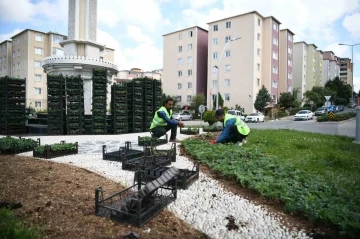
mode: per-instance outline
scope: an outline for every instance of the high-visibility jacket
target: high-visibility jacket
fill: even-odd
[[[223,126],[225,129],[226,123],[229,119],[235,118],[236,120],[235,125],[236,125],[238,130],[240,134],[244,135],[248,135],[250,131],[250,128],[246,125],[244,121],[242,121],[239,117],[229,114],[225,114],[225,116]]]
[[[168,124],[163,120],[165,119],[163,119],[158,116],[158,112],[163,111],[169,119],[170,119],[172,115],[172,111],[171,109],[169,114],[168,110],[163,106],[157,111],[156,111],[150,127],[150,129],[152,129],[156,127],[162,126],[166,126]]]

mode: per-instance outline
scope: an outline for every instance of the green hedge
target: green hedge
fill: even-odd
[[[328,115],[329,114],[325,114],[321,116],[317,117],[317,122],[336,121],[335,122],[347,120],[351,118],[356,117],[356,113],[354,113],[350,112],[352,113],[335,114],[333,119],[330,119]]]
[[[288,114],[287,113],[283,111],[279,111],[277,114],[278,118],[280,118],[288,116]]]

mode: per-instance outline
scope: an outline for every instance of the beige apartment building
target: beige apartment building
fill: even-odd
[[[11,67],[8,67],[12,65],[12,42],[8,40],[6,40],[1,43],[0,44],[0,77],[7,76],[5,75],[10,76],[11,74]]]
[[[353,64],[351,63],[351,59],[347,58],[340,58],[339,62],[340,64],[340,79],[346,84],[353,85],[352,78],[353,71],[352,68]]]
[[[315,69],[316,71],[315,86],[321,86],[325,84],[323,81],[323,51],[319,50],[317,50],[316,53],[316,64]]]
[[[162,69],[158,70],[148,71],[143,71],[142,69],[138,68],[133,68],[129,70],[120,70],[114,78],[115,82],[122,82],[127,80],[131,80],[135,78],[140,78],[144,77],[160,80],[162,79]]]
[[[279,81],[278,85],[279,89],[279,93],[286,92],[292,92],[293,88],[293,39],[295,34],[291,31],[288,29],[283,29],[281,30],[280,31],[280,48],[279,55],[280,53],[279,60],[280,67],[279,70]]]
[[[271,102],[269,102],[269,107],[273,106],[277,103],[279,92],[279,42],[280,22],[272,16],[268,17],[264,17],[256,11],[251,12],[231,17],[208,23],[209,27],[208,41],[209,46],[208,55],[208,87],[212,97],[208,97],[207,105],[212,109],[218,84],[220,92],[224,100],[224,106],[231,108],[240,105],[246,113],[250,113],[255,112],[254,103],[257,95],[263,84],[267,88],[271,96]],[[230,42],[224,47],[228,41],[237,38],[241,38]]]
[[[339,77],[340,75],[340,70],[339,57],[338,57],[331,51],[324,51],[323,54],[323,75],[322,86],[324,86],[328,80],[332,80],[336,77]]]
[[[163,56],[163,92],[168,95],[176,96],[181,106],[189,106],[193,96],[199,93],[206,95],[207,89],[207,69],[208,47],[208,31],[199,27],[195,26],[163,35],[164,39]]]

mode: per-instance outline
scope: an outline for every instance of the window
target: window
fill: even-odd
[[[20,68],[20,63],[18,61],[17,66],[17,70],[21,69]]]
[[[218,45],[218,38],[214,38],[213,41],[213,45]]]
[[[35,108],[41,108],[41,102],[36,101],[35,104]]]
[[[278,39],[274,37],[273,38],[273,43],[274,45],[278,45]]]
[[[37,42],[38,41],[42,42],[43,40],[43,39],[41,34],[35,34],[35,38]]]
[[[290,47],[288,47],[288,53],[291,54],[292,54],[292,48]]]
[[[258,71],[260,71],[260,64],[258,62],[257,67]]]
[[[181,102],[182,99],[181,96],[177,96],[177,101],[180,102]]]
[[[228,65],[225,65],[225,72],[230,72],[231,67],[230,67],[229,63]]]
[[[272,69],[272,73],[277,74],[278,74],[278,67],[277,66],[273,66]]]
[[[261,51],[258,47],[257,51],[257,55],[260,56],[261,55]]]
[[[217,59],[218,58],[217,53],[218,52],[214,52],[213,55],[213,59]]]
[[[289,34],[288,36],[288,40],[291,41],[292,41],[292,35]]]
[[[313,66],[313,72],[315,72],[315,68]]]
[[[193,35],[193,31],[189,31],[188,33],[188,37],[192,37]]]
[[[213,25],[213,31],[218,31],[218,25]]]
[[[41,88],[34,88],[35,92],[36,95],[40,95],[41,93]]]
[[[231,55],[231,51],[230,50],[226,50],[225,55],[225,57],[230,57]]]
[[[188,69],[188,76],[192,76],[192,69]]]
[[[277,81],[272,81],[272,86],[273,88],[277,88]]]
[[[64,51],[61,49],[54,47],[53,48],[53,55],[58,56],[63,56],[64,55]]]
[[[20,49],[18,49],[17,52],[17,56],[20,57]]]
[[[192,50],[192,44],[188,44],[188,49],[189,51]]]
[[[278,53],[277,52],[273,52],[273,59],[278,60]]]
[[[41,82],[41,75],[37,74],[35,74],[35,81],[39,82],[40,80]]]
[[[225,79],[224,86],[230,86],[230,79]]]
[[[182,63],[182,58],[178,58],[178,65],[181,65]]]
[[[272,100],[276,102],[276,95],[272,95]]]
[[[15,52],[12,53],[12,58],[15,58]]]
[[[178,52],[182,52],[182,46],[178,46]]]
[[[192,63],[192,56],[189,56],[188,59],[188,63]]]
[[[14,72],[15,68],[15,64],[12,65],[12,69]]]
[[[225,100],[226,101],[230,101],[230,94],[228,93],[226,93],[224,94],[225,98],[224,96]]]
[[[213,69],[213,73],[217,73],[218,72],[218,68],[214,66]]]
[[[187,102],[191,102],[191,97],[192,99],[191,95],[187,95]]]
[[[288,66],[292,66],[292,62],[289,58],[288,61]]]
[[[178,35],[178,39],[181,40],[182,40],[182,33],[179,33]]]
[[[2,57],[0,57],[0,63],[2,63]]]
[[[213,80],[212,83],[212,87],[216,87],[217,85],[217,80]]]
[[[288,92],[291,92],[292,90],[292,86],[290,84],[287,88]]]
[[[192,83],[190,82],[188,82],[188,88],[192,88]]]
[[[288,79],[292,79],[292,73],[288,72]]]
[[[260,41],[261,35],[260,33],[257,33],[257,40]]]
[[[41,68],[41,61],[34,61],[35,68]]]
[[[276,31],[278,31],[278,25],[275,23],[273,23],[273,29]]]
[[[56,43],[62,42],[64,39],[64,37],[59,35],[53,35],[53,41]]]
[[[257,78],[257,86],[260,86],[260,80],[261,79]]]
[[[229,22],[226,22],[226,28],[231,28],[231,21],[227,21]]]
[[[182,89],[182,83],[178,83],[178,89]]]
[[[261,21],[258,17],[258,26],[262,25],[261,24]]]
[[[43,53],[43,49],[41,48],[35,48],[35,54],[40,55],[44,54]]]
[[[182,71],[180,69],[178,72],[178,77],[181,77],[182,75]]]
[[[216,100],[216,94],[212,94],[212,99],[213,101]]]
[[[17,40],[17,44],[20,44],[20,37],[18,37]]]
[[[231,37],[230,36],[226,36],[225,39],[225,43],[226,43],[231,40]]]

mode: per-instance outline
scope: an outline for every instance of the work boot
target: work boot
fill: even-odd
[[[174,143],[181,143],[181,141],[175,138],[176,139],[170,139],[169,142]]]

